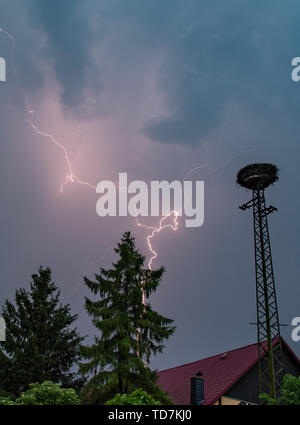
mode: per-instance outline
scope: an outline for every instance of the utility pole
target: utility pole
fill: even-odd
[[[265,189],[278,180],[278,170],[276,166],[272,164],[261,163],[259,164],[251,164],[241,169],[237,176],[237,183],[243,187],[252,191],[252,199],[238,208],[244,210],[252,208],[253,214],[255,257],[256,293],[257,319],[258,365],[258,387],[259,393],[264,392],[275,398],[278,396],[283,373],[282,345],[280,335],[280,327],[276,294],[270,243],[268,224],[268,215],[278,210],[272,206],[266,207],[265,202]]]

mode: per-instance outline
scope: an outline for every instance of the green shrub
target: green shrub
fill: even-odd
[[[21,393],[21,396],[16,400],[16,404],[29,405],[74,405],[79,404],[79,398],[76,393],[74,389],[65,389],[61,388],[59,384],[55,384],[50,381],[46,381],[42,383],[36,383],[30,384],[30,389],[25,392]]]
[[[17,403],[11,400],[10,398],[6,397],[0,397],[0,405],[16,405],[20,403]]]
[[[15,404],[13,400],[12,401],[13,397],[12,394],[11,394],[2,388],[0,386],[0,405],[10,405]]]
[[[114,398],[106,402],[106,405],[160,405],[160,402],[156,400],[150,395],[148,394],[140,388],[128,395],[126,394],[120,395],[122,394],[117,394]]]
[[[283,378],[281,388],[281,395],[279,398],[275,399],[264,393],[261,393],[259,397],[263,404],[274,405],[300,405],[300,376],[296,377],[289,374],[286,374]]]

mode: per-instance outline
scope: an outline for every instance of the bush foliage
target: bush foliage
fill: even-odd
[[[118,394],[112,399],[106,402],[106,405],[160,405],[160,402],[156,400],[150,395],[148,394],[140,388],[134,391],[130,394],[129,395],[125,394]]]
[[[273,405],[300,405],[300,376],[296,377],[289,374],[286,374],[283,379],[281,389],[281,397],[274,399],[268,395],[264,393],[260,395],[260,398],[264,404]]]
[[[42,383],[36,383],[30,384],[30,389],[24,392],[14,401],[6,397],[0,398],[0,404],[5,405],[75,405],[79,404],[79,398],[76,393],[74,389],[67,389],[61,388],[59,384],[56,384],[50,381],[46,381]]]

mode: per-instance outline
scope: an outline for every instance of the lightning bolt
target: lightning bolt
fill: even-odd
[[[74,172],[72,164],[69,153],[66,147],[61,143],[51,134],[46,132],[39,129],[37,125],[34,121],[35,116],[35,112],[29,105],[28,97],[23,89],[19,87],[18,82],[18,73],[15,67],[14,62],[14,53],[16,46],[16,42],[14,37],[8,32],[1,28],[0,27],[0,32],[4,34],[9,39],[12,44],[11,51],[11,64],[15,74],[16,78],[16,85],[15,89],[21,93],[24,98],[24,102],[25,108],[30,118],[26,120],[36,134],[45,138],[49,140],[58,148],[62,151],[63,156],[65,160],[67,170],[64,182],[61,184],[59,192],[63,193],[65,186],[69,183],[76,183],[80,185],[87,186],[91,189],[96,190],[96,186],[85,180],[80,179]]]
[[[35,132],[37,134],[50,139],[52,143],[56,145],[58,148],[62,150],[67,166],[67,173],[65,177],[65,181],[61,184],[60,189],[60,193],[63,193],[64,189],[65,186],[69,183],[75,183],[75,182],[81,185],[85,185],[92,189],[96,190],[96,186],[92,185],[90,182],[82,180],[77,176],[74,174],[72,164],[70,159],[69,154],[65,146],[58,142],[54,136],[50,134],[40,130],[34,123],[33,120],[27,120],[27,121]]]
[[[67,169],[64,181],[61,184],[59,192],[63,193],[65,186],[70,183],[76,183],[83,186],[86,186],[91,189],[96,190],[96,186],[89,182],[80,178],[75,174],[68,150],[65,146],[61,143],[51,134],[41,130],[35,122],[35,111],[30,107],[27,95],[23,89],[19,87],[18,78],[18,73],[14,63],[14,54],[16,46],[15,38],[8,32],[0,27],[0,33],[4,34],[11,42],[11,65],[15,75],[16,85],[14,88],[21,93],[24,98],[24,105],[29,117],[26,121],[37,135],[41,136],[49,140],[53,144],[62,152],[66,165],[66,169]],[[158,226],[153,227],[140,223],[136,218],[136,223],[137,227],[141,227],[151,231],[146,237],[147,246],[151,254],[148,263],[148,267],[151,271],[153,263],[158,256],[158,252],[153,247],[153,240],[158,234],[167,229],[174,231],[178,231],[179,223],[178,218],[181,212],[173,210],[159,221]],[[241,155],[256,149],[250,149],[227,160],[217,167],[213,168],[206,164],[199,165],[189,170],[183,180],[184,181],[195,172],[201,169],[207,169],[211,171],[216,172],[225,167],[229,163]],[[113,248],[109,247],[105,252],[104,255]],[[145,305],[145,295],[143,290],[143,301]]]
[[[254,150],[256,149],[252,147],[248,149],[239,153],[223,162],[218,166],[216,167],[212,167],[206,164],[203,164],[195,167],[189,170],[183,179],[183,180],[187,180],[188,177],[196,171],[202,169],[207,169],[210,171],[216,172],[222,169],[227,165],[236,159],[248,153],[256,151]]]
[[[167,215],[162,218],[159,222],[158,226],[156,227],[152,227],[145,225],[141,223],[136,218],[136,223],[138,227],[142,227],[151,230],[151,232],[146,238],[149,250],[151,252],[151,256],[148,263],[148,267],[151,271],[152,269],[152,265],[153,261],[157,258],[158,254],[157,251],[154,250],[152,246],[152,239],[159,233],[164,230],[168,228],[174,231],[176,231],[177,230],[179,225],[178,220],[179,212],[178,212],[174,210]],[[168,218],[169,220],[171,222],[168,222]]]
[[[177,231],[179,227],[179,223],[178,218],[182,210],[178,211],[173,210],[167,215],[160,220],[158,226],[154,227],[152,226],[148,226],[144,224],[139,222],[136,217],[136,222],[137,226],[147,229],[151,231],[146,238],[148,248],[151,254],[148,264],[148,267],[151,271],[153,262],[158,256],[158,252],[153,248],[152,241],[155,236],[161,232],[166,229],[170,229],[173,231]],[[202,169],[206,169],[213,172],[217,172],[225,167],[230,163],[241,156],[256,150],[252,147],[245,151],[239,153],[223,162],[217,167],[212,167],[207,164],[203,164],[190,169],[186,174],[183,179],[183,181],[187,180],[193,173],[197,171]],[[143,292],[143,299],[145,302],[145,296]],[[168,219],[169,219],[169,222],[165,223]]]
[[[66,165],[66,173],[65,178],[60,187],[60,193],[63,193],[65,186],[70,183],[76,183],[94,190],[97,188],[94,185],[88,181],[81,179],[75,174],[68,150],[65,146],[61,143],[51,134],[41,130],[35,122],[35,111],[30,107],[27,95],[23,89],[19,86],[18,77],[18,73],[14,63],[14,54],[16,46],[15,38],[8,32],[0,28],[0,33],[4,34],[11,42],[11,65],[15,75],[16,86],[14,88],[20,92],[24,98],[24,105],[29,117],[26,121],[37,135],[46,138],[62,152]],[[151,272],[153,263],[158,256],[158,252],[153,247],[153,240],[158,234],[167,229],[174,231],[177,231],[179,226],[178,217],[180,212],[174,210],[160,220],[158,226],[154,227],[147,226],[141,223],[136,219],[137,227],[142,227],[151,231],[146,237],[148,248],[151,254],[148,264],[148,268]],[[191,174],[200,169],[207,168],[207,169],[215,172],[224,167],[235,158],[231,158],[217,168],[213,168],[205,164],[190,169],[183,180],[186,180]],[[142,299],[144,306],[146,306],[146,297],[142,281],[141,283]],[[137,342],[140,343],[141,334],[141,330],[137,329]],[[104,257],[111,248],[107,248],[103,256]],[[140,358],[140,351],[138,348],[137,353]]]

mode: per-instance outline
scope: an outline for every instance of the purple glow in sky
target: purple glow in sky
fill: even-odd
[[[193,0],[186,2],[178,0],[63,0],[57,3],[46,0],[0,0],[0,27],[15,39],[0,31],[0,56],[6,60],[6,82],[0,81],[1,241],[1,304],[7,298],[12,299],[16,288],[27,287],[31,276],[40,265],[50,266],[64,299],[79,316],[78,327],[83,334],[93,338],[94,330],[83,307],[83,298],[87,293],[82,276],[92,277],[100,267],[108,267],[115,258],[111,247],[116,245],[124,231],[130,230],[136,237],[137,245],[150,261],[152,254],[146,241],[152,230],[138,225],[133,217],[99,217],[96,213],[97,196],[94,188],[100,180],[117,181],[119,173],[126,172],[131,180],[205,180],[205,222],[200,228],[186,228],[179,217],[177,232],[169,228],[151,238],[151,245],[157,254],[152,267],[166,266],[166,272],[162,285],[150,301],[154,308],[176,321],[177,329],[163,353],[152,360],[152,367],[161,369],[196,360],[209,355],[256,341],[256,329],[248,325],[256,316],[253,242],[251,217],[237,209],[250,195],[235,184],[236,172],[250,162],[272,162],[280,168],[280,181],[266,192],[267,201],[279,208],[269,222],[281,322],[289,325],[283,329],[283,336],[299,356],[300,345],[291,339],[291,319],[300,315],[299,256],[298,181],[300,84],[291,78],[291,59],[300,55],[297,13],[300,9],[299,1],[291,0],[288,7],[281,1]],[[161,218],[149,217],[138,221],[149,227],[157,227]]]

